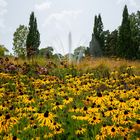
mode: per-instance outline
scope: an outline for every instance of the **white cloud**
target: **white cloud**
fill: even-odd
[[[4,28],[5,27],[4,20],[4,16],[7,12],[7,2],[4,0],[0,0],[0,28]]]
[[[42,11],[46,10],[50,8],[52,3],[48,1],[44,2],[40,4],[37,4],[35,5],[35,9],[38,11]]]
[[[0,28],[4,28],[5,27],[4,23],[4,19],[0,18]]]
[[[4,0],[0,0],[0,7],[6,7],[7,6],[7,2]]]
[[[125,2],[125,0],[117,0],[117,5],[122,4],[120,3]]]
[[[140,7],[137,3],[136,0],[117,0],[117,4],[120,5],[122,3],[130,2],[129,3],[129,5],[133,7],[138,8]]]
[[[4,16],[7,12],[7,9],[0,9],[0,16]]]
[[[45,21],[43,24],[43,28],[44,27],[53,22],[56,22],[54,23],[59,22],[59,23],[62,22],[68,24],[71,22],[73,22],[73,20],[77,18],[82,12],[81,10],[64,10],[58,13],[51,14]]]
[[[135,0],[129,0],[130,5],[137,8],[139,7]]]

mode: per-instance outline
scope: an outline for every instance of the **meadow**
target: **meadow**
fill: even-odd
[[[82,61],[78,64],[68,64],[67,61],[58,62],[47,61],[39,58],[35,64],[33,64],[20,60],[16,60],[5,58],[0,60],[0,140],[130,140],[140,140],[140,61],[133,61],[110,59],[106,58],[94,59],[88,58]]]

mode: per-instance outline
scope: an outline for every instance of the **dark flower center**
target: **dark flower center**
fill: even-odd
[[[96,104],[97,103],[93,103],[91,107],[94,108]]]
[[[34,97],[30,96],[32,97],[29,97],[29,101],[30,100]]]
[[[98,97],[102,97],[102,95],[99,91],[97,94]]]
[[[139,98],[137,97],[135,97],[135,100],[139,100]]]
[[[124,102],[124,100],[122,99],[120,99],[120,102]]]
[[[93,120],[96,120],[96,117],[93,117]]]
[[[128,113],[127,109],[126,111],[125,109],[124,114],[127,115]]]
[[[10,119],[10,115],[8,113],[5,117],[5,119],[8,119],[6,120]]]
[[[48,117],[49,115],[49,111],[47,111],[44,113],[44,117]]]
[[[115,128],[112,128],[111,131],[114,132],[115,132]]]
[[[13,140],[16,140],[18,138],[15,136],[13,136]]]
[[[8,109],[13,110],[15,108],[12,106]]]
[[[75,109],[78,107],[74,106],[74,110]]]
[[[86,105],[84,108],[85,112],[87,109]]]
[[[129,126],[129,129],[132,129],[132,126]]]
[[[111,107],[109,107],[108,110],[110,110],[110,111],[114,109]]]
[[[117,124],[116,127],[119,127],[119,124]]]
[[[59,102],[56,102],[56,105],[59,105]]]
[[[37,127],[37,125],[34,125],[33,128],[36,129]]]
[[[137,120],[136,123],[139,124],[140,124],[140,120]]]
[[[60,130],[60,127],[59,127],[55,130],[58,131]]]
[[[106,124],[103,124],[103,127],[106,127]]]
[[[69,99],[68,96],[65,96],[65,99],[68,100]]]
[[[34,120],[33,116],[32,118],[31,116],[30,120]]]

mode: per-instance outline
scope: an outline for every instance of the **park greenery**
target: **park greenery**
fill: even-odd
[[[132,60],[140,59],[140,10],[135,13],[133,13],[129,14],[128,10],[126,5],[125,5],[122,16],[122,22],[115,31],[104,30],[104,27],[102,19],[101,14],[97,15],[95,15],[94,21],[93,32],[91,36],[91,41],[89,42],[89,46],[80,46],[74,50],[74,54],[72,54],[76,59],[81,51],[84,55],[81,56],[102,57],[114,57],[127,59]],[[26,58],[31,59],[32,57],[39,56],[47,58],[52,58],[60,56],[62,57],[62,53],[61,55],[58,51],[58,54],[54,54],[53,49],[54,51],[53,46],[47,46],[43,48],[39,48],[40,42],[40,34],[37,25],[37,20],[34,14],[34,12],[32,12],[30,16],[29,22],[29,26],[28,27],[24,25],[19,25],[14,34],[13,41],[13,46],[14,56],[22,58]],[[3,56],[5,51],[7,51],[7,49],[3,49],[2,44],[0,47],[0,55]]]
[[[91,40],[88,46],[80,46],[75,49],[73,54],[70,54],[73,59],[68,61],[69,55],[54,54],[53,46],[48,46],[43,48],[39,48],[40,44],[40,35],[37,24],[37,20],[33,11],[31,14],[29,20],[29,26],[21,25],[17,28],[13,36],[13,47],[14,55],[8,55],[8,51],[4,45],[0,45],[0,140],[139,140],[140,138],[140,53],[140,11],[130,14],[128,12],[127,6],[125,6],[123,12],[121,25],[118,28],[111,32],[109,30],[105,31],[104,30],[101,14],[95,16],[94,21],[93,32],[91,36]]]

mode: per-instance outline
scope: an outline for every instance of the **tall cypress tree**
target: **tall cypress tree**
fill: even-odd
[[[104,43],[104,34],[103,27],[104,29],[102,19],[100,13],[98,16],[98,26],[99,38],[99,42],[104,56],[104,51],[105,49],[104,46],[105,48]]]
[[[39,52],[39,48],[38,50],[40,43],[40,34],[37,28],[37,21],[35,17],[35,24],[34,22],[35,26],[34,29],[35,27],[35,46],[36,54],[40,53]]]
[[[30,58],[32,56],[36,55],[38,53],[38,49],[40,44],[40,34],[37,28],[37,21],[34,15],[34,12],[32,12],[30,16],[29,27],[29,32],[27,36],[26,45],[27,57]]]
[[[133,58],[136,59],[140,59],[140,46],[139,48],[140,44],[140,11],[137,11],[136,15],[135,13],[133,13],[130,15],[130,19],[131,33],[132,42],[133,48],[132,53],[133,51]]]
[[[98,36],[98,18],[96,14],[94,20],[94,25],[93,32],[96,38],[98,38],[99,34]]]
[[[128,59],[132,58],[133,55],[131,53],[133,52],[131,52],[133,48],[132,47],[131,42],[132,44],[131,39],[131,32],[130,23],[128,11],[126,4],[123,11],[123,16],[122,23],[119,29],[119,32],[118,45],[117,53],[119,57],[128,58]]]
[[[103,25],[101,16],[99,13],[98,17],[96,14],[94,20],[94,25],[92,37],[90,44],[90,49],[93,56],[101,56],[103,54],[104,50],[104,38]]]

